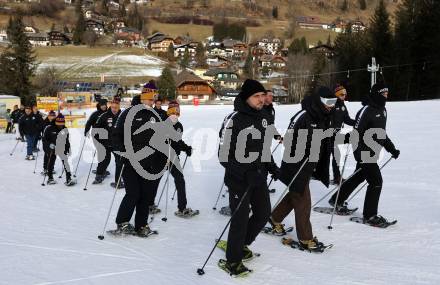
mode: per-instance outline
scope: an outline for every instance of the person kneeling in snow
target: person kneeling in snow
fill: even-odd
[[[185,181],[183,173],[179,171],[176,167],[171,166],[170,173],[174,179],[177,193],[178,205],[178,211],[175,212],[175,215],[179,217],[190,217],[198,214],[198,210],[194,211],[190,208],[187,208],[186,189],[185,185]],[[183,125],[178,121],[180,114],[180,107],[178,101],[169,101],[167,112],[168,120],[170,120],[173,125],[174,129],[183,135]],[[182,139],[178,141],[171,141],[171,146],[178,156],[182,152],[186,152],[187,157],[192,155],[192,147],[187,145]],[[180,159],[177,158],[178,161],[174,161],[174,163],[180,163]]]
[[[59,156],[62,161],[66,174],[66,179],[65,186],[71,186],[75,184],[75,181],[71,179],[71,175],[70,168],[68,162],[67,156],[70,152],[70,146],[68,129],[65,126],[65,120],[64,115],[60,114],[56,117],[54,125],[50,125],[45,128],[43,135],[43,146],[44,152],[49,154],[48,157],[47,171],[48,179],[47,183],[48,185],[56,183],[53,178],[53,173],[56,157]]]

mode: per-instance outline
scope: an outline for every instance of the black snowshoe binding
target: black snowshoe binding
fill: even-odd
[[[153,205],[149,207],[149,213],[155,215],[153,214],[157,214],[161,212],[161,208],[160,210],[156,205]]]
[[[118,229],[107,231],[107,233],[117,236],[127,235],[131,235],[135,234],[135,231],[134,226],[127,222],[116,225]]]
[[[225,206],[221,208],[219,212],[221,214],[227,216],[231,216],[232,214],[231,208],[229,206]]]
[[[198,215],[200,213],[199,210],[193,210],[190,208],[186,208],[182,211],[179,210],[175,212],[175,215],[178,217],[185,218],[189,218]]]
[[[121,180],[118,186],[118,189],[124,189],[125,187],[125,185]],[[116,184],[118,183],[112,182],[110,185],[111,187],[116,188]]]
[[[101,184],[103,181],[105,177],[104,175],[96,175],[95,180],[91,183],[94,184]]]
[[[366,219],[359,217],[354,217],[350,218],[350,221],[354,221],[354,222],[366,224],[375,227],[382,228],[386,228],[397,223],[397,220],[392,221],[388,221],[387,219],[382,216],[378,215],[375,215],[375,216],[368,218],[370,219]]]
[[[304,240],[296,241],[290,238],[283,238],[282,241],[283,244],[292,247],[290,248],[298,249],[302,251],[307,251],[313,253],[322,253],[327,249],[331,248],[333,246],[332,244],[328,245],[324,245],[323,243],[318,241],[318,240],[315,236],[313,239],[309,240]]]
[[[337,203],[335,213],[338,215],[347,216],[345,215],[350,215],[358,209],[357,207],[355,208],[348,208],[348,203],[346,202],[345,201],[342,205]],[[327,202],[333,207],[335,206],[335,201],[332,199],[331,199]],[[324,210],[325,211],[319,211],[320,207],[315,207],[314,209],[315,211],[324,213],[328,213]],[[332,207],[330,215],[333,211],[333,209]],[[324,206],[323,208],[325,209]],[[316,208],[316,210],[315,209]]]
[[[47,185],[53,185],[57,183],[54,179],[53,176],[52,178],[48,178],[47,183]]]
[[[105,177],[110,175],[111,173],[110,172],[106,170],[105,174],[103,176]],[[95,170],[92,170],[93,175],[94,174],[98,173],[97,172],[96,168]]]
[[[242,277],[246,276],[253,271],[251,270],[244,265],[243,262],[231,263],[221,258],[218,262],[218,266],[223,270],[228,273],[233,277]]]
[[[151,228],[147,225],[145,226],[140,228],[135,231],[134,234],[135,235],[139,237],[146,238],[154,234],[158,234],[158,232],[150,229]]]

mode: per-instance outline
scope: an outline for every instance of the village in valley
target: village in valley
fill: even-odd
[[[59,56],[40,60],[39,74],[53,68],[57,74],[54,84],[59,97],[71,105],[87,105],[102,96],[110,98],[118,93],[130,97],[141,92],[144,84],[151,80],[157,81],[159,76],[165,67],[170,68],[175,84],[175,92],[162,93],[164,99],[177,99],[184,104],[229,103],[235,98],[244,79],[251,77],[259,78],[266,87],[274,91],[275,101],[281,103],[291,103],[298,100],[290,95],[292,87],[292,74],[298,74],[298,70],[289,69],[289,55],[300,53],[309,53],[312,62],[321,59],[324,63],[331,62],[335,54],[332,42],[337,34],[345,33],[349,28],[352,33],[362,32],[367,28],[360,19],[345,19],[338,17],[331,21],[325,21],[314,15],[296,15],[288,20],[288,26],[275,31],[269,30],[257,37],[246,31],[247,25],[256,25],[259,29],[261,24],[235,22],[223,19],[220,23],[210,20],[201,12],[203,7],[196,9],[197,16],[167,16],[155,21],[182,22],[180,33],[169,33],[166,29],[150,31],[145,27],[148,19],[141,14],[148,11],[149,15],[158,15],[158,8],[151,8],[154,1],[135,1],[127,2],[86,0],[79,3],[65,0],[65,6],[76,11],[76,26],[63,25],[61,21],[52,24],[49,31],[31,21],[24,20],[24,30],[30,43],[38,52],[43,50],[47,54],[51,54],[50,49],[57,50]],[[131,53],[136,50],[130,61],[138,60],[137,67],[142,69],[142,60],[154,61],[153,72],[136,75],[136,69],[129,66],[116,72],[112,69],[122,66],[117,60],[120,53]],[[64,66],[59,64],[70,60],[67,56],[76,57],[74,47],[89,49],[86,67],[76,62]],[[304,37],[292,39],[286,36],[291,28],[297,31],[319,31],[321,39],[312,42]],[[186,32],[185,25],[189,21],[191,25],[212,26],[212,33],[205,38]],[[93,60],[93,50],[105,48],[117,51],[113,54],[103,56]],[[5,27],[0,29],[0,45],[8,46],[8,35]],[[279,18],[278,6],[271,6],[271,18]],[[79,67],[80,72],[72,77],[72,70]],[[80,36],[75,31],[80,25],[83,30]],[[94,68],[98,70],[91,75],[86,75]],[[56,94],[38,94],[42,96],[52,96]],[[111,61],[113,65],[102,68]],[[97,61],[93,66],[89,63]]]

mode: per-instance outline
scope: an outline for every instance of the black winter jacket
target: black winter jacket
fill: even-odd
[[[190,150],[191,148],[192,147],[188,146],[182,139],[178,141],[171,141],[171,146],[175,151],[177,155],[180,155],[181,152],[185,152]],[[180,122],[176,122],[173,126],[176,131],[183,135],[183,126]]]
[[[84,135],[87,135],[91,128],[94,127],[99,117],[105,112],[100,109],[101,106],[98,102],[97,106],[97,110],[92,113],[87,121],[85,126]]]
[[[54,150],[50,148],[50,145],[53,144],[57,147],[57,139],[59,135],[62,136],[66,136],[65,145],[64,149],[61,150],[67,155],[70,151],[70,145],[68,129],[65,127],[60,128],[54,124],[51,124],[46,127],[43,132],[42,140],[43,144],[43,150],[47,153],[54,151]]]
[[[29,115],[24,114],[20,119],[19,122],[19,132],[21,136],[28,135],[32,135],[37,136],[40,134],[41,126],[41,121],[38,116],[32,113]]]
[[[331,127],[335,129],[335,132],[339,131],[343,126],[343,124],[348,124],[346,125],[354,126],[355,122],[355,120],[351,119],[348,112],[347,108],[343,100],[338,99],[333,110],[332,109],[331,116],[332,122]]]
[[[108,134],[108,135],[107,139],[97,139],[101,144],[107,148],[111,148],[111,143],[112,133],[115,125],[118,118],[121,113],[121,110],[118,111],[118,113],[114,114],[111,109],[109,109],[100,116],[99,117],[94,127],[94,129],[101,128],[106,130]]]

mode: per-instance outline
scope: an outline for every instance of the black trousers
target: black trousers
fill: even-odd
[[[269,219],[271,211],[271,207],[269,193],[266,185],[262,185],[261,187],[255,188],[250,188],[240,207],[232,218],[228,236],[226,256],[228,262],[240,262],[243,257],[243,249],[245,245],[250,245],[256,238]],[[247,184],[243,183],[241,187],[235,187],[238,185],[227,185],[229,190],[229,200],[232,213],[235,211],[240,201],[248,188]],[[252,216],[249,218],[250,206],[252,210]]]
[[[149,208],[154,202],[155,192],[160,181],[161,180],[148,180],[139,175],[130,165],[126,165],[122,174],[124,180],[126,193],[120,205],[116,219],[116,223],[118,224],[130,221],[135,209],[136,209],[135,220],[135,228],[138,229],[148,224]]]
[[[11,122],[8,122],[7,125],[5,132],[6,133],[12,133],[12,126],[13,126]]]
[[[113,153],[114,159],[115,157],[115,175],[114,180],[116,184],[118,180],[121,172],[122,166],[122,161],[121,157],[116,154],[112,152],[112,151],[111,148],[106,148],[106,151],[104,159],[98,163],[96,174],[99,175],[104,175],[110,163],[111,159],[111,154]]]
[[[54,151],[49,152],[45,152],[45,159],[47,154],[47,174],[49,179],[53,179],[53,173],[54,167],[57,157]],[[66,161],[62,161],[64,170],[65,170],[66,174],[66,181],[69,181],[71,178],[70,168],[67,166],[68,162]]]
[[[43,164],[43,169],[47,171],[48,167],[48,163],[50,155],[51,152],[49,151],[44,151]]]
[[[378,206],[383,182],[381,173],[379,167],[377,163],[358,163],[355,170],[361,168],[361,170],[345,182],[341,187],[339,197],[337,203],[341,204],[346,201],[351,194],[360,184],[366,180],[368,184],[365,197],[363,212],[363,216],[367,219],[378,214]],[[331,199],[336,200],[337,193],[335,193]]]
[[[182,211],[186,208],[187,204],[186,193],[186,188],[185,181],[183,173],[179,171],[176,167],[172,167],[171,170],[171,174],[174,179],[176,190],[177,191],[178,207],[179,210]]]
[[[335,145],[335,137],[337,136],[333,136],[331,139],[331,144],[332,162],[333,178],[334,180],[338,180],[341,178],[341,174],[340,172],[338,163],[340,160],[341,155],[339,150],[338,145]]]

